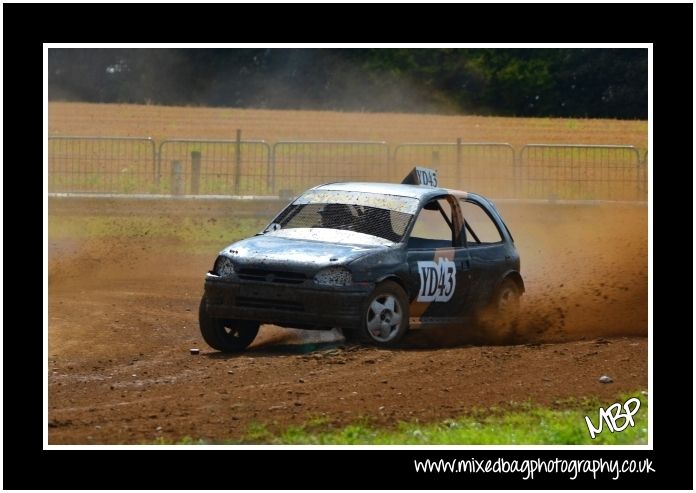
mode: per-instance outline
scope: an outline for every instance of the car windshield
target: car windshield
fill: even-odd
[[[418,206],[418,200],[414,198],[382,194],[360,192],[321,190],[310,190],[286,208],[269,227],[267,231],[294,229],[330,229],[347,231],[379,238],[394,243],[401,242]]]

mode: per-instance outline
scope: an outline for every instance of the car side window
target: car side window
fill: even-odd
[[[432,248],[453,247],[452,207],[446,199],[438,199],[430,202],[423,207],[417,217],[408,242],[408,247],[416,249],[425,248]]]
[[[486,211],[480,205],[464,199],[460,201],[460,205],[465,223],[465,229],[468,246],[483,244],[499,243],[503,240],[502,236],[498,228]]]

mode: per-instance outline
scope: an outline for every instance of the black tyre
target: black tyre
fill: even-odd
[[[409,308],[408,299],[405,292],[397,283],[390,281],[384,281],[377,286],[364,305],[361,335],[363,340],[371,344],[387,347],[395,345],[404,335],[408,329],[409,323]]]
[[[480,316],[479,321],[483,330],[483,339],[485,343],[502,344],[508,344],[514,342],[515,338],[517,320],[520,309],[520,302],[521,292],[518,286],[512,279],[506,277],[494,293],[489,309],[485,310]]]
[[[512,320],[518,315],[520,306],[520,299],[521,295],[520,290],[516,283],[511,278],[505,278],[496,291],[494,296],[493,305],[498,315],[504,319]]]
[[[206,309],[205,295],[201,300],[199,311],[199,323],[202,336],[206,343],[214,349],[225,352],[238,352],[244,350],[255,338],[258,333],[260,324],[258,322],[227,319],[212,318],[208,316]]]

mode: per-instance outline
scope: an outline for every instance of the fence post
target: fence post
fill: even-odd
[[[191,151],[191,187],[190,193],[193,195],[199,195],[200,182],[201,160],[201,151]]]
[[[386,166],[387,174],[389,178],[389,180],[395,180],[396,178],[394,170],[394,163],[391,151],[391,147],[388,143],[387,146],[386,150],[387,154],[387,162]]]
[[[461,182],[461,164],[462,156],[461,149],[462,139],[457,137],[456,146],[456,167],[457,189],[465,189]]]
[[[184,191],[184,185],[183,166],[181,161],[177,160],[173,160],[171,164],[171,191],[172,195],[183,195]]]
[[[156,154],[156,164],[155,181],[156,187],[159,194],[161,191],[160,187],[162,168],[161,170],[162,152],[162,146],[165,142],[162,142],[157,149]]]
[[[400,179],[397,173],[399,169],[397,158],[399,147],[399,143],[393,147],[392,153],[390,157],[391,167],[392,179],[399,183]]]
[[[635,172],[636,184],[635,188],[636,194],[636,200],[640,200],[641,192],[641,162],[639,157],[637,164],[636,165],[636,174]]]
[[[241,168],[241,129],[237,129],[236,134],[235,160],[235,194],[239,196],[240,190]]]
[[[158,154],[156,149],[154,146],[154,142],[153,145],[153,182],[155,186],[159,186],[159,165]]]
[[[431,167],[436,170],[439,166],[440,159],[439,158],[439,150],[433,150],[431,156]]]
[[[275,185],[275,166],[274,162],[273,149],[269,145],[268,149],[267,172],[267,180],[268,194],[273,196]]]
[[[525,147],[523,146],[519,149],[513,149],[513,194],[515,198],[520,198],[520,184],[521,178],[520,173],[521,169],[522,155]]]

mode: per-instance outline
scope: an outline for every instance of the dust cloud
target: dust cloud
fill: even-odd
[[[487,343],[535,343],[558,342],[606,337],[647,335],[648,306],[647,243],[647,208],[643,206],[607,204],[598,205],[531,204],[507,202],[499,204],[499,209],[514,237],[520,253],[526,292],[522,298],[521,315],[504,334],[491,332],[490,327],[463,327],[459,330],[436,331],[428,330],[415,331],[405,340],[408,345],[453,345]],[[49,241],[49,298],[62,291],[88,291],[96,285],[101,290],[139,288],[153,281],[155,299],[146,303],[157,303],[157,289],[167,285],[161,297],[167,301],[173,295],[169,286],[181,286],[189,311],[195,311],[202,292],[203,275],[210,267],[219,247],[210,245],[208,253],[177,238],[158,238],[121,231],[117,236],[76,239],[62,237]],[[340,330],[322,333],[264,327],[253,347],[267,349],[275,345],[339,343],[343,340]],[[83,323],[76,314],[75,324]]]

